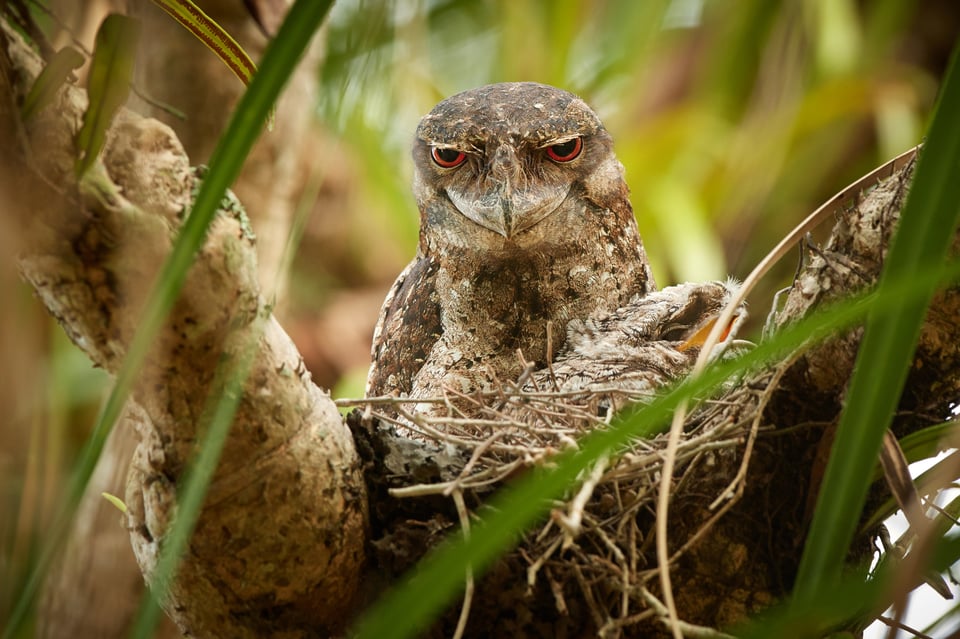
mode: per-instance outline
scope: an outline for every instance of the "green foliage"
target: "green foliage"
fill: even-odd
[[[956,54],[943,84],[940,101],[930,129],[928,141],[920,156],[912,189],[903,210],[901,221],[888,252],[879,284],[879,294],[883,295],[893,282],[912,281],[915,289],[910,299],[894,309],[870,313],[818,501],[795,587],[796,599],[803,601],[838,581],[858,521],[852,514],[861,512],[884,433],[892,421],[912,360],[913,353],[929,303],[936,289],[936,282],[921,278],[920,274],[946,260],[960,214],[956,170],[960,163],[960,121],[954,116],[960,109],[960,75]]]
[[[256,66],[247,53],[237,43],[230,34],[208,16],[190,0],[152,0],[158,6],[190,32],[218,57],[244,84],[248,86],[256,70]]]
[[[395,236],[411,254],[416,242],[416,213],[409,195],[409,139],[419,117],[445,96],[492,81],[536,80],[578,92],[597,109],[615,139],[618,156],[624,164],[640,229],[660,284],[744,275],[794,223],[850,181],[918,142],[931,94],[921,71],[892,65],[890,49],[900,34],[889,25],[896,20],[902,28],[916,18],[916,9],[903,0],[869,3],[856,11],[829,8],[830,3],[738,2],[637,2],[633,0],[541,2],[434,0],[421,8],[405,1],[345,0],[333,9],[328,35],[329,55],[322,69],[321,113],[361,161],[362,216]],[[793,265],[783,264],[762,290],[767,297],[789,279]],[[857,34],[844,48],[820,42],[837,34]],[[876,130],[877,146],[863,147],[863,129]],[[920,95],[904,90],[907,85],[921,87]]]
[[[577,91],[598,109],[617,141],[618,155],[625,164],[640,227],[660,281],[699,280],[746,272],[783,232],[853,178],[917,142],[938,82],[934,72],[899,62],[892,54],[917,19],[917,6],[904,0],[815,2],[638,2],[634,0],[541,2],[434,0],[426,2],[347,0],[333,9],[319,110],[359,160],[360,216],[410,254],[417,239],[416,209],[409,193],[409,139],[418,117],[444,96],[491,81],[538,80]],[[811,637],[878,605],[887,594],[888,577],[837,576],[866,480],[874,476],[876,439],[893,413],[888,400],[897,397],[915,328],[886,314],[899,308],[915,320],[931,288],[916,289],[913,282],[932,282],[932,268],[942,263],[942,242],[950,235],[930,212],[952,213],[922,198],[958,202],[960,194],[948,181],[957,157],[956,132],[932,130],[907,215],[940,239],[917,241],[908,273],[891,272],[880,295],[851,303],[791,329],[749,355],[740,365],[754,365],[811,337],[870,314],[871,333],[890,337],[879,350],[865,342],[860,371],[892,370],[856,383],[873,394],[852,401],[844,419],[865,422],[849,427],[834,456],[851,471],[827,478],[841,486],[823,494],[808,553],[817,566],[804,571],[801,600],[775,610],[742,631],[746,637],[793,636],[805,626]],[[586,439],[578,452],[560,456],[556,465],[532,474],[493,502],[467,542],[457,536],[431,554],[414,577],[376,605],[357,627],[362,636],[409,636],[457,596],[467,565],[478,571],[511,545],[598,456],[662,427],[670,410],[682,397],[705,390],[738,370],[729,364],[673,390],[645,410],[624,415],[613,428]],[[224,189],[232,182],[272,102],[329,3],[298,0],[214,154],[201,192],[156,286],[136,339],[69,486],[68,507],[47,530],[44,550],[4,636],[14,636],[65,533],[73,510],[149,345],[174,300]],[[158,575],[161,583],[173,574],[235,406],[235,391],[210,401],[207,437],[183,495],[184,501]],[[81,172],[97,157],[112,103],[126,95],[126,86],[107,82],[107,99],[94,89],[94,76],[112,65],[128,78],[129,49],[112,39],[130,37],[121,29],[97,52],[104,60],[91,77],[92,124],[83,137]],[[903,443],[912,459],[930,454],[949,422]],[[930,567],[943,572],[960,558],[957,543],[943,532]],[[236,389],[246,369],[242,361],[223,373],[226,387]],[[156,611],[145,609],[137,633],[146,637]],[[960,106],[945,93],[939,111],[957,113]],[[785,263],[779,279],[788,280],[794,265]],[[772,280],[761,300],[781,284]],[[677,14],[686,5],[694,14]]]
[[[68,46],[61,49],[53,55],[36,79],[21,108],[21,116],[25,122],[30,120],[36,113],[52,103],[60,87],[66,82],[72,71],[80,67],[84,62],[84,57],[77,49]]]
[[[77,158],[75,170],[77,177],[82,176],[97,158],[105,143],[107,131],[112,123],[114,114],[125,102],[129,93],[140,30],[140,24],[137,20],[117,14],[111,14],[105,19],[98,30],[87,86],[89,105],[85,112],[83,122],[76,139]]]

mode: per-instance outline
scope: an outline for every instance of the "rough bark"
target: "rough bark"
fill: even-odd
[[[188,553],[165,606],[182,631],[199,636],[260,636],[286,628],[334,631],[344,622],[342,611],[354,597],[363,564],[366,499],[352,440],[329,396],[311,382],[291,341],[271,316],[259,292],[253,242],[242,211],[228,198],[191,270],[186,287],[142,371],[120,429],[137,429],[140,439],[125,491],[131,540],[143,570],[149,575],[165,529],[174,513],[175,493],[198,437],[197,429],[209,397],[217,397],[216,369],[220,361],[236,359],[252,340],[256,351],[255,364]],[[20,38],[4,24],[0,61],[4,202],[20,223],[20,271],[71,337],[99,367],[116,372],[136,327],[144,299],[198,184],[177,138],[166,125],[125,112],[118,117],[101,161],[79,185],[73,177],[72,141],[86,98],[71,86],[31,122],[20,123],[17,108],[41,65]]]
[[[198,636],[325,636],[358,609],[353,597],[360,579],[367,580],[363,599],[374,596],[455,525],[457,518],[449,499],[394,499],[385,489],[455,476],[464,456],[400,438],[355,418],[353,431],[364,462],[364,483],[351,439],[328,398],[304,376],[297,353],[276,322],[268,319],[253,373],[187,559],[166,608],[185,631]],[[6,150],[0,185],[10,209],[20,213],[24,228],[21,271],[68,333],[100,365],[115,371],[135,327],[143,290],[166,251],[194,183],[184,152],[167,128],[127,113],[118,120],[101,168],[79,188],[72,181],[71,135],[83,99],[77,90],[64,90],[59,104],[22,129],[15,109],[38,65],[15,36],[6,30],[0,73],[0,141]],[[744,379],[690,423],[699,432],[724,425],[731,444],[688,457],[678,470],[671,514],[671,544],[685,549],[671,569],[680,616],[687,622],[716,627],[740,620],[790,591],[822,468],[821,450],[832,435],[860,336],[855,330]],[[216,223],[174,313],[141,378],[123,428],[136,428],[141,438],[127,493],[132,541],[148,574],[174,501],[173,492],[196,437],[197,418],[211,390],[214,367],[221,358],[233,356],[265,309],[258,295],[251,248],[238,219],[225,213]],[[604,564],[608,551],[585,536],[551,560],[534,586],[527,588],[528,555],[513,553],[499,562],[479,583],[467,636],[591,636],[608,621],[597,611],[614,611],[622,599],[597,600],[596,592],[617,593],[604,577],[575,567]],[[783,324],[874,282],[910,178],[902,171],[839,219],[826,246],[813,252],[777,321]],[[960,387],[960,292],[952,288],[937,296],[925,327],[895,429],[899,436],[928,421],[945,419]],[[651,511],[641,509],[631,516],[640,575],[655,593]],[[658,617],[634,602],[628,624],[605,629],[612,636],[658,636],[664,631]],[[458,612],[454,610],[432,630],[436,636],[449,635]],[[748,474],[729,490],[749,451]],[[719,518],[708,504],[725,494]]]
[[[283,257],[291,223],[318,148],[329,142],[322,135],[313,117],[318,80],[317,68],[324,49],[322,32],[311,44],[277,104],[273,128],[268,135],[262,135],[252,149],[233,189],[247,210],[257,234],[257,254],[261,291],[281,308],[285,308],[286,286]],[[151,98],[172,105],[189,115],[179,118],[151,105],[137,106],[137,111],[172,126],[194,165],[206,163],[245,87],[241,81],[227,72],[221,60],[209,52],[201,42],[148,0],[135,0],[134,9],[150,36],[142,39],[138,57],[137,80]],[[233,37],[256,62],[261,58],[269,40],[244,3],[231,0],[207,0],[197,4]],[[274,0],[274,29],[285,11],[288,0]]]
[[[98,463],[104,468],[93,476],[83,497],[78,518],[63,554],[48,576],[38,618],[38,635],[50,639],[79,636],[120,637],[125,635],[143,593],[141,571],[129,546],[128,533],[119,524],[116,509],[102,499],[102,492],[123,495],[127,469],[138,441],[131,433],[112,436]],[[276,109],[275,129],[259,138],[233,188],[244,203],[257,237],[257,260],[261,291],[273,304],[274,313],[283,313],[285,295],[282,255],[293,213],[299,203],[311,164],[303,156],[319,145],[320,133],[312,118],[317,80],[316,67],[323,50],[322,38],[317,38],[300,64]],[[206,162],[245,86],[205,46],[151,2],[140,1],[131,8],[151,37],[141,39],[136,81],[140,91],[183,112],[187,117],[176,117],[135,97],[133,101],[144,115],[154,116],[172,127],[194,165]],[[198,3],[209,16],[226,29],[256,61],[261,58],[268,39],[241,3],[219,0]],[[125,11],[127,2],[78,3],[55,2],[55,13],[74,28],[73,34],[92,49],[96,27],[109,11]],[[85,592],[89,602],[109,602],[103,608],[79,609],[74,602],[76,592]],[[156,636],[171,637],[180,634],[166,621]],[[273,8],[281,14],[287,6],[282,2]]]

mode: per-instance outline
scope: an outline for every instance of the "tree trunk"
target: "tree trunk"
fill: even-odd
[[[323,636],[341,631],[344,622],[458,524],[456,509],[446,496],[395,499],[387,489],[449,479],[462,471],[466,453],[406,439],[355,414],[350,435],[327,395],[311,383],[293,346],[260,299],[253,250],[236,215],[224,210],[213,226],[177,305],[144,370],[119,430],[135,428],[140,439],[127,484],[128,526],[142,571],[150,575],[207,397],[217,393],[214,371],[220,359],[236,357],[252,335],[257,341],[257,360],[188,553],[164,608],[184,632],[196,636]],[[72,87],[32,122],[21,124],[17,108],[40,65],[16,34],[4,27],[0,74],[0,142],[5,150],[0,183],[4,199],[22,222],[20,271],[71,338],[100,366],[115,372],[134,332],[145,289],[167,251],[196,179],[178,142],[167,127],[127,112],[118,117],[102,162],[78,185],[72,175],[72,137],[85,97]],[[795,576],[815,494],[861,334],[856,329],[762,370],[726,389],[722,397],[691,417],[671,505],[672,576],[680,618],[689,623],[719,628],[740,620],[788,593]],[[479,580],[467,636],[660,636],[664,626],[649,597],[658,597],[652,509],[644,505],[650,486],[607,483],[595,491],[582,532],[567,546],[553,545],[558,533],[530,537]],[[810,256],[776,322],[786,323],[875,282],[909,182],[910,167],[886,181],[839,219],[827,244]],[[952,289],[936,296],[894,430],[899,435],[949,414],[949,401],[958,396],[960,295]],[[452,609],[431,634],[448,637],[459,612]],[[534,584],[528,587],[528,568],[542,557]],[[654,454],[664,446],[660,437],[647,443]],[[469,494],[466,503],[475,508],[484,495]],[[870,539],[860,538],[857,552],[866,553]],[[626,455],[618,467],[641,462]],[[611,521],[623,535],[611,536]],[[263,316],[264,334],[254,333]]]
[[[38,636],[50,639],[81,636],[124,637],[143,596],[143,579],[116,509],[101,497],[103,492],[123,496],[128,466],[138,442],[134,431],[119,428],[109,439],[85,494],[62,557],[52,569],[46,581],[38,616]],[[324,141],[312,115],[316,103],[317,65],[323,50],[322,38],[317,38],[300,64],[276,110],[275,126],[269,135],[260,136],[233,188],[245,203],[257,235],[257,261],[261,289],[280,317],[286,307],[282,255],[291,223],[310,173],[308,157]],[[153,100],[171,105],[187,115],[179,118],[134,96],[133,101],[141,111],[172,126],[194,164],[206,162],[245,86],[203,44],[152,3],[141,0],[132,8],[151,37],[141,39],[137,68],[136,85]],[[198,4],[208,15],[227,30],[255,60],[261,57],[269,39],[242,4],[223,0],[207,0]],[[127,2],[55,2],[54,11],[90,50],[97,27],[109,11],[123,11]],[[77,592],[85,592],[89,602],[102,602],[102,607],[79,608],[75,601]],[[167,621],[158,630],[157,637],[176,637],[180,633]],[[273,7],[278,13],[285,9],[284,2]]]
[[[290,628],[339,629],[359,583],[364,554],[366,500],[359,465],[350,436],[329,396],[313,384],[289,338],[272,318],[259,294],[257,263],[242,211],[221,211],[189,275],[188,282],[138,381],[120,429],[136,429],[140,440],[129,474],[126,495],[131,541],[144,573],[152,571],[166,525],[173,515],[176,490],[197,440],[198,421],[210,396],[217,397],[216,367],[221,360],[238,358],[252,340],[256,347],[255,363],[191,545],[164,607],[183,631],[199,636],[260,636]],[[28,123],[19,122],[18,108],[41,66],[27,46],[4,22],[2,48],[2,190],[8,211],[21,222],[19,270],[73,339],[98,366],[115,373],[136,328],[144,298],[188,206],[197,180],[176,137],[167,126],[126,112],[119,114],[102,158],[80,185],[73,177],[73,137],[86,101],[83,92],[66,86],[56,101]]]

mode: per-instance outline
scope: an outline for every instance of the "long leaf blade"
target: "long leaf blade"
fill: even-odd
[[[161,8],[191,33],[214,53],[245,85],[249,85],[256,71],[256,65],[240,45],[231,37],[229,33],[213,20],[190,0],[153,0],[154,4]]]
[[[844,575],[833,585],[815,593],[805,602],[779,605],[765,612],[760,618],[732,630],[738,639],[763,639],[787,637],[791,639],[810,639],[828,636],[844,636],[839,633],[831,635],[831,631],[858,618],[863,622],[877,613],[877,602],[890,588],[897,576],[893,571],[880,568],[872,579],[865,580],[859,575],[852,574]],[[938,572],[947,570],[960,559],[960,538],[941,537],[931,555],[929,566]]]
[[[891,244],[879,285],[881,296],[892,281],[914,281],[914,292],[910,300],[887,312],[870,312],[831,456],[825,474],[796,583],[795,598],[802,602],[838,581],[863,506],[882,438],[890,424],[905,382],[926,309],[934,293],[936,284],[917,275],[945,260],[960,213],[957,203],[956,171],[960,163],[960,122],[955,115],[960,109],[960,72],[957,61],[958,47],[948,70],[926,144],[919,160],[913,185],[901,216],[900,226]]]
[[[75,166],[75,173],[79,178],[91,166],[102,149],[106,139],[106,134],[116,112],[124,103],[129,95],[140,28],[140,21],[117,14],[111,14],[105,18],[98,31],[87,86],[89,105],[84,115],[82,126],[76,137],[77,160]]]
[[[32,118],[41,110],[52,103],[60,87],[66,82],[72,71],[80,67],[85,61],[84,56],[75,48],[68,46],[59,50],[52,56],[34,82],[21,107],[21,116],[25,122]]]

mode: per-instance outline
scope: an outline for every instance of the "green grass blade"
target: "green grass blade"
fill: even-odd
[[[87,87],[89,103],[76,139],[77,158],[75,166],[75,175],[80,178],[97,158],[106,140],[106,133],[112,122],[115,113],[125,102],[129,93],[140,30],[140,21],[117,14],[111,14],[106,17],[97,32]]]
[[[957,431],[958,423],[951,421],[946,421],[917,430],[899,440],[899,444],[904,456],[909,464],[935,456],[942,451],[952,448],[950,436]],[[883,478],[883,471],[878,461],[875,465],[873,476],[874,481]]]
[[[939,452],[951,448],[951,440],[945,438],[950,434],[955,433],[957,429],[957,424],[953,422],[947,422],[913,433],[900,442],[905,456],[910,463],[916,461],[933,457]],[[876,507],[872,513],[859,527],[860,531],[869,531],[880,524],[887,518],[895,514],[898,509],[898,505],[894,497],[889,497]],[[942,478],[939,466],[945,462],[941,461],[914,478],[913,484],[919,488],[924,488],[920,492],[921,496],[929,495],[930,487],[939,485],[929,483],[935,478]],[[882,477],[882,470],[878,467],[873,475],[876,481]]]
[[[256,65],[240,45],[221,27],[190,0],[153,0],[154,4],[161,8],[211,50],[245,85],[249,85],[256,71]]]
[[[839,578],[864,502],[884,433],[890,424],[904,385],[925,312],[937,284],[918,275],[945,261],[959,214],[960,186],[956,178],[960,155],[960,80],[956,49],[930,129],[928,140],[920,156],[913,185],[901,215],[900,226],[892,241],[879,285],[880,296],[896,281],[911,281],[915,287],[910,299],[894,309],[870,312],[833,448],[820,492],[795,587],[795,599],[804,601],[823,588],[832,586]]]
[[[951,441],[949,437],[957,431],[958,425],[955,421],[948,421],[926,427],[910,434],[900,440],[901,447],[909,463],[911,463],[934,456],[940,452],[951,447]]]
[[[732,631],[738,639],[765,639],[787,637],[791,639],[813,639],[828,636],[830,631],[856,618],[875,614],[876,603],[883,595],[888,593],[896,576],[892,570],[879,570],[870,580],[864,580],[860,574],[850,574],[837,579],[833,585],[812,594],[807,601],[781,605],[763,614],[760,618]],[[931,555],[929,568],[943,573],[960,560],[960,538],[944,538],[939,540]]]
[[[34,82],[21,107],[21,116],[24,121],[28,121],[38,112],[53,102],[59,89],[67,80],[73,70],[79,68],[85,61],[84,56],[75,48],[68,46],[56,52],[49,60]]]

